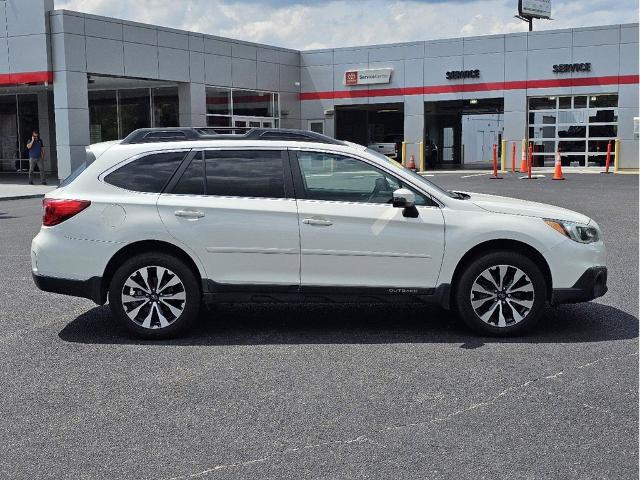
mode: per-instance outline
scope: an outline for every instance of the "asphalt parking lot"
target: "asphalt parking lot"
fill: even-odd
[[[23,479],[191,479],[389,479],[638,478],[638,177],[634,175],[567,175],[566,182],[554,182],[549,178],[527,181],[509,175],[503,181],[451,173],[432,178],[445,188],[507,195],[554,204],[587,213],[602,226],[609,251],[609,294],[594,302],[549,309],[539,327],[527,337],[504,340],[474,337],[446,312],[431,307],[365,306],[225,306],[203,319],[190,337],[158,344],[132,339],[110,318],[108,307],[97,307],[89,301],[39,292],[31,281],[29,245],[40,224],[40,200],[0,201],[0,478]]]

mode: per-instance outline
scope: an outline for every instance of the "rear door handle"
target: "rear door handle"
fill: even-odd
[[[316,226],[331,226],[332,222],[329,220],[322,218],[305,218],[307,219],[303,219],[303,223],[306,224]]]
[[[204,212],[192,210],[176,210],[173,214],[177,217],[189,219],[197,219],[201,218],[205,216]]]

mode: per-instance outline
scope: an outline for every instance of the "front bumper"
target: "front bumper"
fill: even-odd
[[[106,301],[106,295],[102,288],[102,281],[101,277],[93,277],[87,280],[75,280],[44,276],[32,273],[34,282],[39,289],[46,292],[54,293],[90,299],[99,305],[103,305]]]
[[[554,305],[569,303],[576,303],[589,301],[602,296],[608,291],[607,282],[607,267],[600,266],[588,268],[571,288],[559,288],[553,289],[551,303]]]

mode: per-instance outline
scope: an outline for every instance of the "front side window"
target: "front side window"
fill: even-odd
[[[179,152],[162,152],[150,154],[139,158],[130,162],[105,176],[104,181],[112,185],[129,190],[140,192],[161,193],[165,186],[181,163],[187,152],[181,151]]]
[[[305,198],[316,200],[354,202],[391,204],[393,199],[393,192],[400,188],[409,188],[416,194],[416,205],[433,205],[432,201],[403,184],[400,180],[362,161],[349,157],[328,153],[299,151],[297,155],[298,163],[300,168]]]
[[[242,150],[214,151],[205,151],[205,163],[206,195],[272,198],[285,198],[284,175],[284,166],[282,152],[278,150]]]

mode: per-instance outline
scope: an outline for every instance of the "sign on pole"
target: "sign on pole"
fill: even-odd
[[[530,18],[551,19],[551,0],[519,0],[518,5],[519,17]]]

